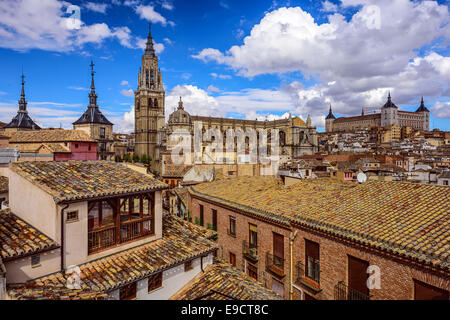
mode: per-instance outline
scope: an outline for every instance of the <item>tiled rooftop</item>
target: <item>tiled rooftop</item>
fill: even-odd
[[[57,243],[38,230],[37,230],[23,220],[11,213],[9,209],[4,210],[0,210],[0,257],[4,260],[16,258],[26,255],[40,252],[49,249],[59,247]]]
[[[123,164],[105,161],[82,161],[50,162],[38,161],[36,162],[16,162],[11,164],[11,170],[44,190],[54,197],[55,202],[88,199],[104,196],[109,196],[136,192],[149,191],[157,189],[163,189],[168,186],[162,182],[128,168]]]
[[[40,129],[42,130],[21,131],[11,132],[7,134],[11,137],[8,143],[28,143],[51,142],[95,142],[85,131],[79,130],[49,129]]]
[[[0,193],[3,193],[8,192],[9,186],[8,181],[10,180],[6,177],[2,176],[0,176]]]
[[[201,273],[170,299],[177,300],[266,300],[281,300],[281,297],[238,269],[223,261],[215,261],[215,263],[206,267],[203,274]]]
[[[346,183],[327,179],[302,180],[297,184],[287,187],[279,184],[277,179],[266,177],[240,177],[232,179],[228,179],[196,185],[189,188],[192,194],[250,212],[257,216],[287,224],[294,222],[330,233],[386,251],[445,269],[450,269],[450,187],[442,186],[393,182],[371,181],[361,184]]]
[[[150,275],[213,251],[217,249],[217,243],[207,239],[217,234],[213,231],[205,229],[187,222],[173,215],[163,214],[163,235],[161,239],[96,260],[79,266],[81,273],[81,289],[88,292],[90,291],[107,293],[131,282],[137,281]],[[36,295],[40,298],[45,287],[52,286],[61,289],[66,283],[68,276],[63,273],[59,272],[36,280],[21,286],[13,286],[8,289],[9,295],[21,299],[32,299]],[[57,295],[46,298],[58,299]]]

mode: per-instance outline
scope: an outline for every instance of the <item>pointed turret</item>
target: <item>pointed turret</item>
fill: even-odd
[[[389,91],[388,95],[388,99],[384,106],[382,107],[385,108],[397,108],[397,107],[391,100],[391,96]]]
[[[181,96],[180,95],[180,99],[178,105],[178,109],[180,109],[184,110],[183,103]]]
[[[311,127],[312,126],[312,122],[310,114],[308,114],[307,121],[306,120],[307,127]]]
[[[364,116],[364,108],[362,108],[361,116]]]
[[[326,118],[327,119],[335,119],[337,118],[333,115],[332,110],[331,104],[330,103],[329,113]]]
[[[147,39],[146,47],[145,51],[145,55],[150,55],[155,56],[155,52],[152,38],[151,31],[151,23],[149,23],[149,31]]]
[[[86,111],[84,113],[77,121],[73,123],[74,125],[91,123],[95,123],[109,125],[113,125],[101,112],[97,104],[97,95],[95,91],[94,76],[95,73],[94,68],[94,64],[91,59],[90,69],[91,67],[91,90],[89,94],[89,104]]]
[[[423,95],[422,97],[421,99],[421,103],[419,107],[415,112],[431,112],[425,107],[424,102]]]
[[[41,128],[30,118],[26,109],[27,104],[24,87],[25,82],[24,79],[25,77],[22,71],[21,80],[21,94],[19,102],[18,100],[19,108],[17,115],[13,118],[11,122],[7,124],[4,128],[12,128],[28,130],[36,130]]]

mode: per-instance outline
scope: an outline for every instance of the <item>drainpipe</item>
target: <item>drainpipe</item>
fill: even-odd
[[[291,232],[289,240],[290,248],[290,283],[289,296],[289,300],[293,300],[293,263],[294,265],[293,258],[293,244],[298,232],[298,230],[294,230],[293,234],[291,230]]]
[[[66,204],[61,210],[61,271],[65,270],[64,269],[64,261],[65,263],[64,256],[65,253],[64,248],[64,236],[65,238],[64,229],[64,210],[68,208],[70,204]]]
[[[204,273],[203,262],[203,254],[201,257],[201,269],[202,273]]]

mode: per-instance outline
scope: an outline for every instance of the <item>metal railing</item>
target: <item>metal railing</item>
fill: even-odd
[[[298,261],[296,264],[296,271],[297,275],[296,280],[298,282],[302,282],[302,279],[307,278],[308,278],[318,283],[320,283],[320,262],[316,259],[307,270],[307,267],[302,261]],[[306,270],[308,271],[307,273]]]
[[[370,295],[367,294],[359,291],[346,285],[343,281],[339,281],[336,285],[334,289],[334,299],[337,300],[370,300]]]
[[[150,217],[148,218],[144,218],[137,220],[126,221],[121,223],[120,234],[121,238],[121,242],[124,242],[136,239],[146,235],[153,234],[153,221]]]
[[[258,261],[258,248],[255,246],[251,245],[246,241],[244,239],[243,244],[243,256],[255,262]]]
[[[266,254],[266,269],[276,274],[276,275],[283,276],[285,275],[284,270],[284,263],[285,259],[272,254],[268,252]]]

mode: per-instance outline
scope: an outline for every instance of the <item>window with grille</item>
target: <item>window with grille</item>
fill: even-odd
[[[34,267],[40,266],[40,255],[33,255],[35,256],[31,256],[31,266]]]
[[[192,260],[190,261],[185,262],[184,267],[185,272],[188,271],[192,270],[193,268],[192,264]]]
[[[159,273],[154,275],[153,275],[148,278],[148,292],[150,292],[161,287],[162,287],[162,272]]]
[[[78,211],[70,211],[72,212],[67,212],[67,217],[66,222],[71,222],[78,221]]]

